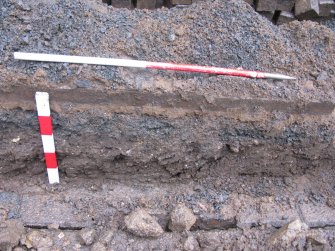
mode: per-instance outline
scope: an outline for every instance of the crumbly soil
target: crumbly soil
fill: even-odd
[[[98,250],[104,247],[108,250],[189,250],[193,239],[193,250],[247,250],[335,248],[335,41],[334,20],[328,20],[324,25],[310,21],[298,22],[275,26],[242,1],[198,1],[190,7],[181,9],[132,10],[109,7],[100,1],[40,0],[26,1],[2,0],[0,6],[0,200],[5,222],[13,218],[24,224],[26,236],[35,231],[42,236],[46,246],[29,246],[22,236],[19,247],[43,250]],[[281,73],[297,77],[294,81],[258,80],[224,76],[111,67],[14,61],[13,51],[109,57],[230,67]],[[48,186],[46,176],[34,98],[35,91],[49,91],[61,184]],[[143,208],[156,218],[165,232],[158,238],[137,237],[128,232],[123,218],[137,208]],[[178,233],[168,230],[169,215],[177,203],[184,203],[198,218],[191,230]],[[272,243],[269,239],[279,228],[299,218],[310,228],[289,240]],[[96,229],[96,235],[92,244],[83,244],[78,236],[81,229]]]

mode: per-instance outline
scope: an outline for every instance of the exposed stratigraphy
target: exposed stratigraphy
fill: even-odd
[[[25,236],[20,245],[41,248],[36,240],[43,236],[43,246],[58,248],[68,245],[74,248],[103,250],[107,246],[121,251],[126,245],[130,248],[181,250],[192,246],[216,249],[225,244],[232,248],[241,249],[252,246],[259,250],[269,243],[268,238],[287,223],[295,224],[295,242],[271,244],[283,247],[314,247],[315,243],[328,247],[334,247],[334,175],[335,34],[331,29],[313,22],[298,22],[277,26],[262,17],[243,1],[199,1],[185,9],[129,10],[108,7],[100,1],[38,0],[25,2],[4,0],[0,4],[0,177],[0,216],[6,227],[0,231],[0,245],[16,245],[17,238],[23,230],[20,224],[11,220],[17,220],[25,225]],[[68,54],[73,55],[130,58],[145,60],[232,67],[281,73],[297,77],[295,81],[271,81],[208,75],[110,67],[14,61],[13,51]],[[48,91],[50,96],[57,155],[61,174],[61,185],[47,187],[34,96],[35,91]],[[189,233],[171,233],[168,227],[172,209],[179,203],[190,209],[197,218]],[[131,234],[143,235],[133,222],[123,220],[132,212],[141,212],[134,219],[140,221],[147,219],[151,224],[150,236],[162,235],[157,239],[138,238]],[[13,243],[6,242],[8,229],[16,229]],[[324,239],[310,236],[321,233]]]

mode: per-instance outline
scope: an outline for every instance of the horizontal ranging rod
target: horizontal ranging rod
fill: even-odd
[[[18,52],[14,52],[14,58],[20,60],[51,62],[67,63],[82,64],[105,65],[114,66],[143,68],[165,70],[192,72],[222,75],[234,76],[252,78],[268,79],[289,80],[293,80],[296,78],[285,75],[273,73],[268,73],[256,71],[235,69],[217,67],[207,66],[202,66],[182,64],[155,62],[144,61],[124,59],[105,58],[93,57],[73,56],[50,54],[28,53]]]

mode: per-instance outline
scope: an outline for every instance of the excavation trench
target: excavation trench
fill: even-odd
[[[108,93],[90,90],[50,90],[52,115],[57,154],[60,171],[63,175],[74,177],[79,176],[97,177],[101,176],[118,179],[161,180],[168,181],[185,178],[202,178],[210,175],[219,176],[231,173],[242,175],[252,175],[259,174],[288,176],[292,174],[302,174],[308,169],[328,166],[334,159],[334,146],[331,139],[335,129],[328,123],[334,109],[334,104],[330,102],[310,102],[273,100],[241,99],[220,98],[209,101],[204,97],[190,93],[162,94],[133,91],[123,91]],[[4,133],[1,148],[1,174],[10,174],[24,171],[28,174],[44,173],[42,148],[38,132],[38,125],[33,93],[38,89],[20,88],[12,88],[12,91],[1,92],[1,128]],[[286,114],[285,120],[273,114]]]
[[[263,250],[289,249],[314,250],[309,240],[316,233],[322,233],[324,246],[334,248],[335,140],[335,100],[334,77],[335,33],[326,27],[313,22],[297,22],[276,26],[261,16],[243,1],[196,1],[187,8],[161,8],[154,11],[122,8],[109,8],[101,1],[40,0],[30,1],[14,1],[4,0],[1,7],[0,20],[0,83],[0,215],[5,223],[15,220],[22,222],[27,236],[42,236],[51,245],[48,249],[83,250],[95,247],[117,250],[183,250],[186,243],[210,250],[217,250],[223,247],[234,250],[253,249]],[[192,73],[56,63],[24,62],[12,59],[14,51],[130,59],[237,68],[283,74],[296,77],[293,81],[260,80]],[[48,182],[34,96],[37,91],[49,92],[57,159],[60,175],[60,183],[51,185]],[[146,211],[162,228],[160,238],[135,237],[124,218],[139,208]],[[268,244],[269,237],[281,227],[298,219],[310,228],[289,243]],[[169,225],[171,214],[180,203],[188,208],[197,219],[187,234],[171,231]],[[83,246],[78,235],[94,229],[97,235],[91,246]],[[8,228],[0,228],[0,245],[7,241]],[[19,235],[17,243],[25,241]],[[32,248],[39,249],[38,242]]]

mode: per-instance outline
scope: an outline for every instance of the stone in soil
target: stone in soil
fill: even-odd
[[[26,237],[25,243],[24,244],[29,248],[35,248],[38,250],[47,250],[51,247],[53,246],[53,241],[51,237],[45,232],[33,230],[33,231],[29,233]]]
[[[190,230],[190,229],[194,224],[195,223],[197,218],[196,217],[190,209],[183,204],[180,204],[176,206],[176,208],[172,211],[169,225],[169,229],[176,232],[181,232],[185,230]]]
[[[188,237],[185,241],[183,247],[185,251],[193,251],[200,250],[200,248],[199,244],[197,240],[194,236],[188,236]]]
[[[319,234],[313,233],[309,233],[307,236],[306,240],[312,244],[310,245],[319,246],[324,246],[328,245],[328,243],[326,239],[322,236]]]
[[[81,242],[86,245],[88,246],[91,245],[94,241],[96,237],[96,231],[93,229],[82,229],[79,234],[80,236]]]
[[[18,244],[22,234],[24,234],[24,227],[22,223],[16,220],[8,220],[6,221],[2,221],[0,224],[1,224],[0,229],[0,250],[7,251],[7,250],[11,250]]]
[[[21,247],[16,247],[12,250],[15,251],[25,251],[27,250]]]
[[[209,235],[208,232],[204,232],[204,234],[200,234],[197,238],[197,240],[199,243],[200,247],[204,250],[216,250],[216,249],[220,244],[219,236],[218,234],[213,232],[213,234]]]
[[[127,228],[129,232],[137,236],[142,237],[157,237],[163,234],[163,232],[164,232],[162,228],[154,218],[150,215],[149,215],[147,211],[143,209],[137,209],[125,217],[125,223]]]
[[[98,243],[93,244],[91,251],[105,251],[107,250],[105,246],[100,242],[96,242]]]
[[[274,244],[282,242],[288,243],[292,241],[294,239],[301,233],[307,230],[308,228],[309,227],[298,219],[286,225],[281,228],[276,232],[272,235],[270,236],[269,240],[269,244]]]

